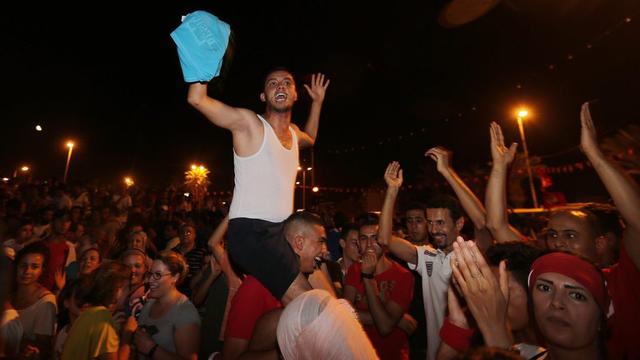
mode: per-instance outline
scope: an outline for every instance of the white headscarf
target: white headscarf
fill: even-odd
[[[375,351],[357,318],[357,314],[348,302],[343,299],[336,299],[326,291],[317,289],[306,292],[299,296],[286,306],[280,318],[277,329],[277,339],[282,354],[286,360],[311,360],[320,358],[329,360],[356,359],[368,360],[379,359]]]

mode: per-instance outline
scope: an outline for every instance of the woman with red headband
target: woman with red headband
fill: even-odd
[[[605,347],[603,333],[606,329],[606,311],[609,306],[609,300],[603,275],[595,265],[572,254],[555,252],[540,257],[533,263],[529,277],[529,289],[535,321],[547,350],[546,354],[536,354],[535,359],[600,359],[605,357]],[[521,349],[513,345],[513,339],[507,323],[508,291],[506,269],[504,262],[500,264],[499,279],[494,275],[477,246],[471,241],[456,241],[454,245],[455,258],[452,258],[452,268],[454,277],[483,336],[486,346],[504,348]]]

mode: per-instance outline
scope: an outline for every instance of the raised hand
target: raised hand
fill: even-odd
[[[453,274],[463,293],[470,311],[473,315],[486,341],[488,346],[507,347],[511,345],[511,336],[507,328],[507,314],[509,293],[508,286],[508,280],[505,261],[501,262],[499,266],[499,280],[497,280],[477,246],[471,241],[459,240],[453,243],[455,257],[451,259]]]
[[[425,155],[436,161],[437,165],[437,170],[441,173],[449,170],[450,166],[450,159],[452,155],[452,152],[442,147],[435,147],[428,150]]]
[[[580,116],[581,122],[581,147],[584,152],[594,151],[599,149],[597,138],[596,130],[590,113],[589,102],[586,102],[582,104]]]
[[[499,165],[503,165],[507,166],[514,160],[517,147],[517,143],[512,143],[509,148],[505,147],[503,134],[500,126],[496,122],[492,122],[490,126],[491,144],[491,149],[492,157],[494,164]]]
[[[327,87],[329,86],[330,81],[328,78],[325,82],[325,75],[321,73],[316,74],[312,74],[311,82],[310,86],[306,84],[303,85],[314,102],[322,102],[324,99]]]
[[[385,182],[387,183],[388,187],[393,187],[398,188],[402,185],[403,179],[403,172],[398,161],[393,161],[388,165],[384,175]]]
[[[62,290],[64,287],[66,283],[66,273],[62,268],[58,268],[60,269],[57,269],[54,275],[54,278],[55,284],[58,290]]]

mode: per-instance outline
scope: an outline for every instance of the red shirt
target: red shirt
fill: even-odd
[[[611,333],[608,341],[609,359],[640,359],[640,348],[637,343],[638,326],[640,323],[640,271],[626,252],[623,245],[621,251],[618,263],[603,271],[607,282],[607,286],[613,306],[614,314],[607,320]]]
[[[250,340],[256,323],[259,318],[266,313],[274,309],[281,308],[282,304],[255,278],[251,276],[247,276],[243,281],[232,300],[227,320],[227,325],[225,334],[225,338],[236,338]]]
[[[374,276],[377,283],[382,303],[385,304],[389,301],[393,301],[402,307],[405,313],[408,312],[409,307],[413,297],[414,281],[413,275],[407,270],[392,260],[392,264],[387,270]],[[363,325],[364,329],[381,359],[383,360],[392,359],[409,359],[409,346],[406,333],[397,326],[392,332],[386,336],[382,336],[374,325]],[[366,296],[364,284],[361,278],[361,263],[354,263],[347,272],[345,281],[345,285],[351,286],[355,288],[357,293],[354,306],[358,310],[369,311]]]
[[[49,259],[42,283],[48,290],[53,290],[55,283],[55,275],[56,271],[64,269],[69,251],[69,248],[66,241],[57,242],[50,239],[45,241],[46,246],[48,247],[50,252]]]

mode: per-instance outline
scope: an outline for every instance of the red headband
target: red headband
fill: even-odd
[[[603,311],[607,311],[609,304],[609,300],[604,279],[600,271],[592,264],[576,256],[569,254],[560,252],[556,252],[542,256],[536,260],[532,265],[528,280],[529,290],[532,290],[539,275],[545,273],[558,273],[571,278],[580,284],[588,290]]]

